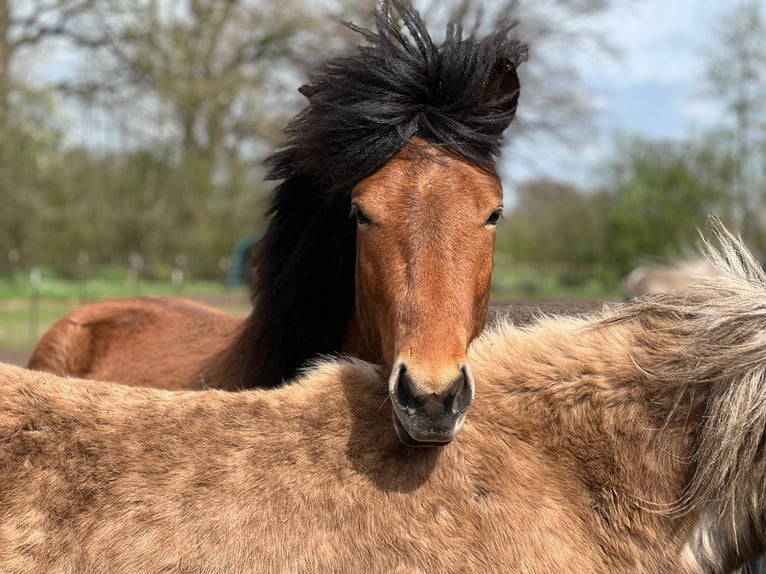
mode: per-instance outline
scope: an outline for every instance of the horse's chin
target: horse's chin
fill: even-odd
[[[414,439],[406,429],[394,411],[392,415],[395,429],[398,439],[405,447],[418,448],[441,447],[450,443],[454,437],[454,436],[442,441],[431,440],[427,441],[421,441]]]

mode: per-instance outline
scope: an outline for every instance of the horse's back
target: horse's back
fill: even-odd
[[[231,316],[205,304],[175,297],[138,297],[134,298],[107,300],[84,305],[59,320],[41,337],[28,362],[28,368],[64,376],[103,380],[138,386],[151,386],[170,389],[187,388],[194,385],[203,362],[231,341],[242,322],[241,318]]]
[[[623,279],[621,285],[625,298],[631,298],[648,294],[661,293],[676,290],[682,290],[704,279],[716,276],[718,272],[710,262],[704,259],[680,260],[672,264],[645,264],[635,268]]]

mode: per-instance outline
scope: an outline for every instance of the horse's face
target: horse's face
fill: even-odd
[[[391,368],[389,389],[396,431],[403,444],[418,446],[447,443],[457,435],[474,395],[474,382],[466,355],[469,342],[484,328],[488,305],[496,225],[502,212],[502,189],[498,178],[420,141],[416,149],[406,148],[373,175],[360,182],[351,193],[351,215],[356,218],[357,234],[356,295],[356,330],[353,335],[360,340],[347,342],[360,353]]]

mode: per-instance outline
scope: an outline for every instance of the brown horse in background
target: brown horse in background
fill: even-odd
[[[301,91],[310,103],[287,127],[288,143],[270,159],[272,179],[282,179],[271,200],[269,226],[255,253],[256,274],[252,314],[243,322],[196,308],[185,314],[184,303],[155,299],[97,303],[83,307],[61,320],[40,340],[28,367],[60,374],[175,389],[209,387],[228,389],[279,386],[311,358],[341,351],[387,366],[396,429],[403,442],[424,444],[448,442],[458,432],[474,394],[474,379],[466,355],[468,344],[485,327],[494,245],[494,229],[502,213],[503,191],[493,164],[505,131],[515,114],[520,89],[516,69],[526,56],[526,47],[509,38],[510,27],[482,39],[463,38],[459,26],[450,25],[443,45],[434,44],[420,15],[407,5],[386,0],[374,17],[375,32],[354,27],[368,41],[356,55],[330,60]]]
[[[470,348],[470,362],[482,383],[461,435],[443,448],[407,449],[390,434],[383,372],[357,360],[322,363],[295,383],[275,390],[174,392],[74,380],[8,367],[0,369],[0,571],[30,574],[56,571],[183,572],[421,572],[431,574],[463,572],[683,573],[727,573],[763,550],[766,416],[766,276],[741,245],[725,237],[719,277],[685,291],[636,299],[587,318],[549,318],[523,330],[504,323],[479,337]]]
[[[118,382],[136,386],[154,386],[170,389],[205,385],[199,368],[205,359],[225,350],[232,342],[241,327],[243,319],[229,315],[215,308],[190,300],[174,297],[142,297],[102,301],[88,304],[73,311],[60,320],[40,339],[29,360],[28,368],[52,372],[59,375]]]

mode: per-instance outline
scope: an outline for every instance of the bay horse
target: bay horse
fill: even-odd
[[[329,60],[300,91],[310,102],[286,127],[287,144],[270,158],[270,179],[281,180],[271,198],[269,225],[254,254],[257,275],[252,296],[253,312],[242,323],[215,313],[165,313],[171,307],[180,312],[183,303],[143,299],[125,303],[97,303],[80,308],[57,323],[39,342],[27,366],[64,375],[177,389],[207,387],[230,389],[278,386],[295,376],[299,368],[315,356],[344,352],[387,367],[396,430],[403,442],[424,444],[449,442],[457,433],[474,396],[475,382],[466,354],[469,343],[486,325],[496,226],[502,214],[503,191],[494,163],[505,131],[515,115],[519,94],[518,66],[526,57],[526,46],[510,38],[510,26],[483,38],[464,37],[459,26],[449,24],[443,44],[435,44],[418,12],[403,2],[385,0],[373,16],[375,31],[348,24],[368,41],[356,54]]]
[[[383,405],[388,399],[385,369],[356,359],[328,359],[301,374],[295,383],[272,390],[175,392],[73,379],[6,366],[0,370],[0,570],[6,572],[254,572],[541,573],[723,573],[738,568],[765,548],[764,509],[766,402],[766,275],[739,241],[723,234],[720,251],[711,251],[721,276],[679,292],[653,295],[609,306],[591,316],[543,318],[524,329],[503,321],[474,340],[468,356],[482,384],[460,435],[440,448],[407,448],[394,437]]]

